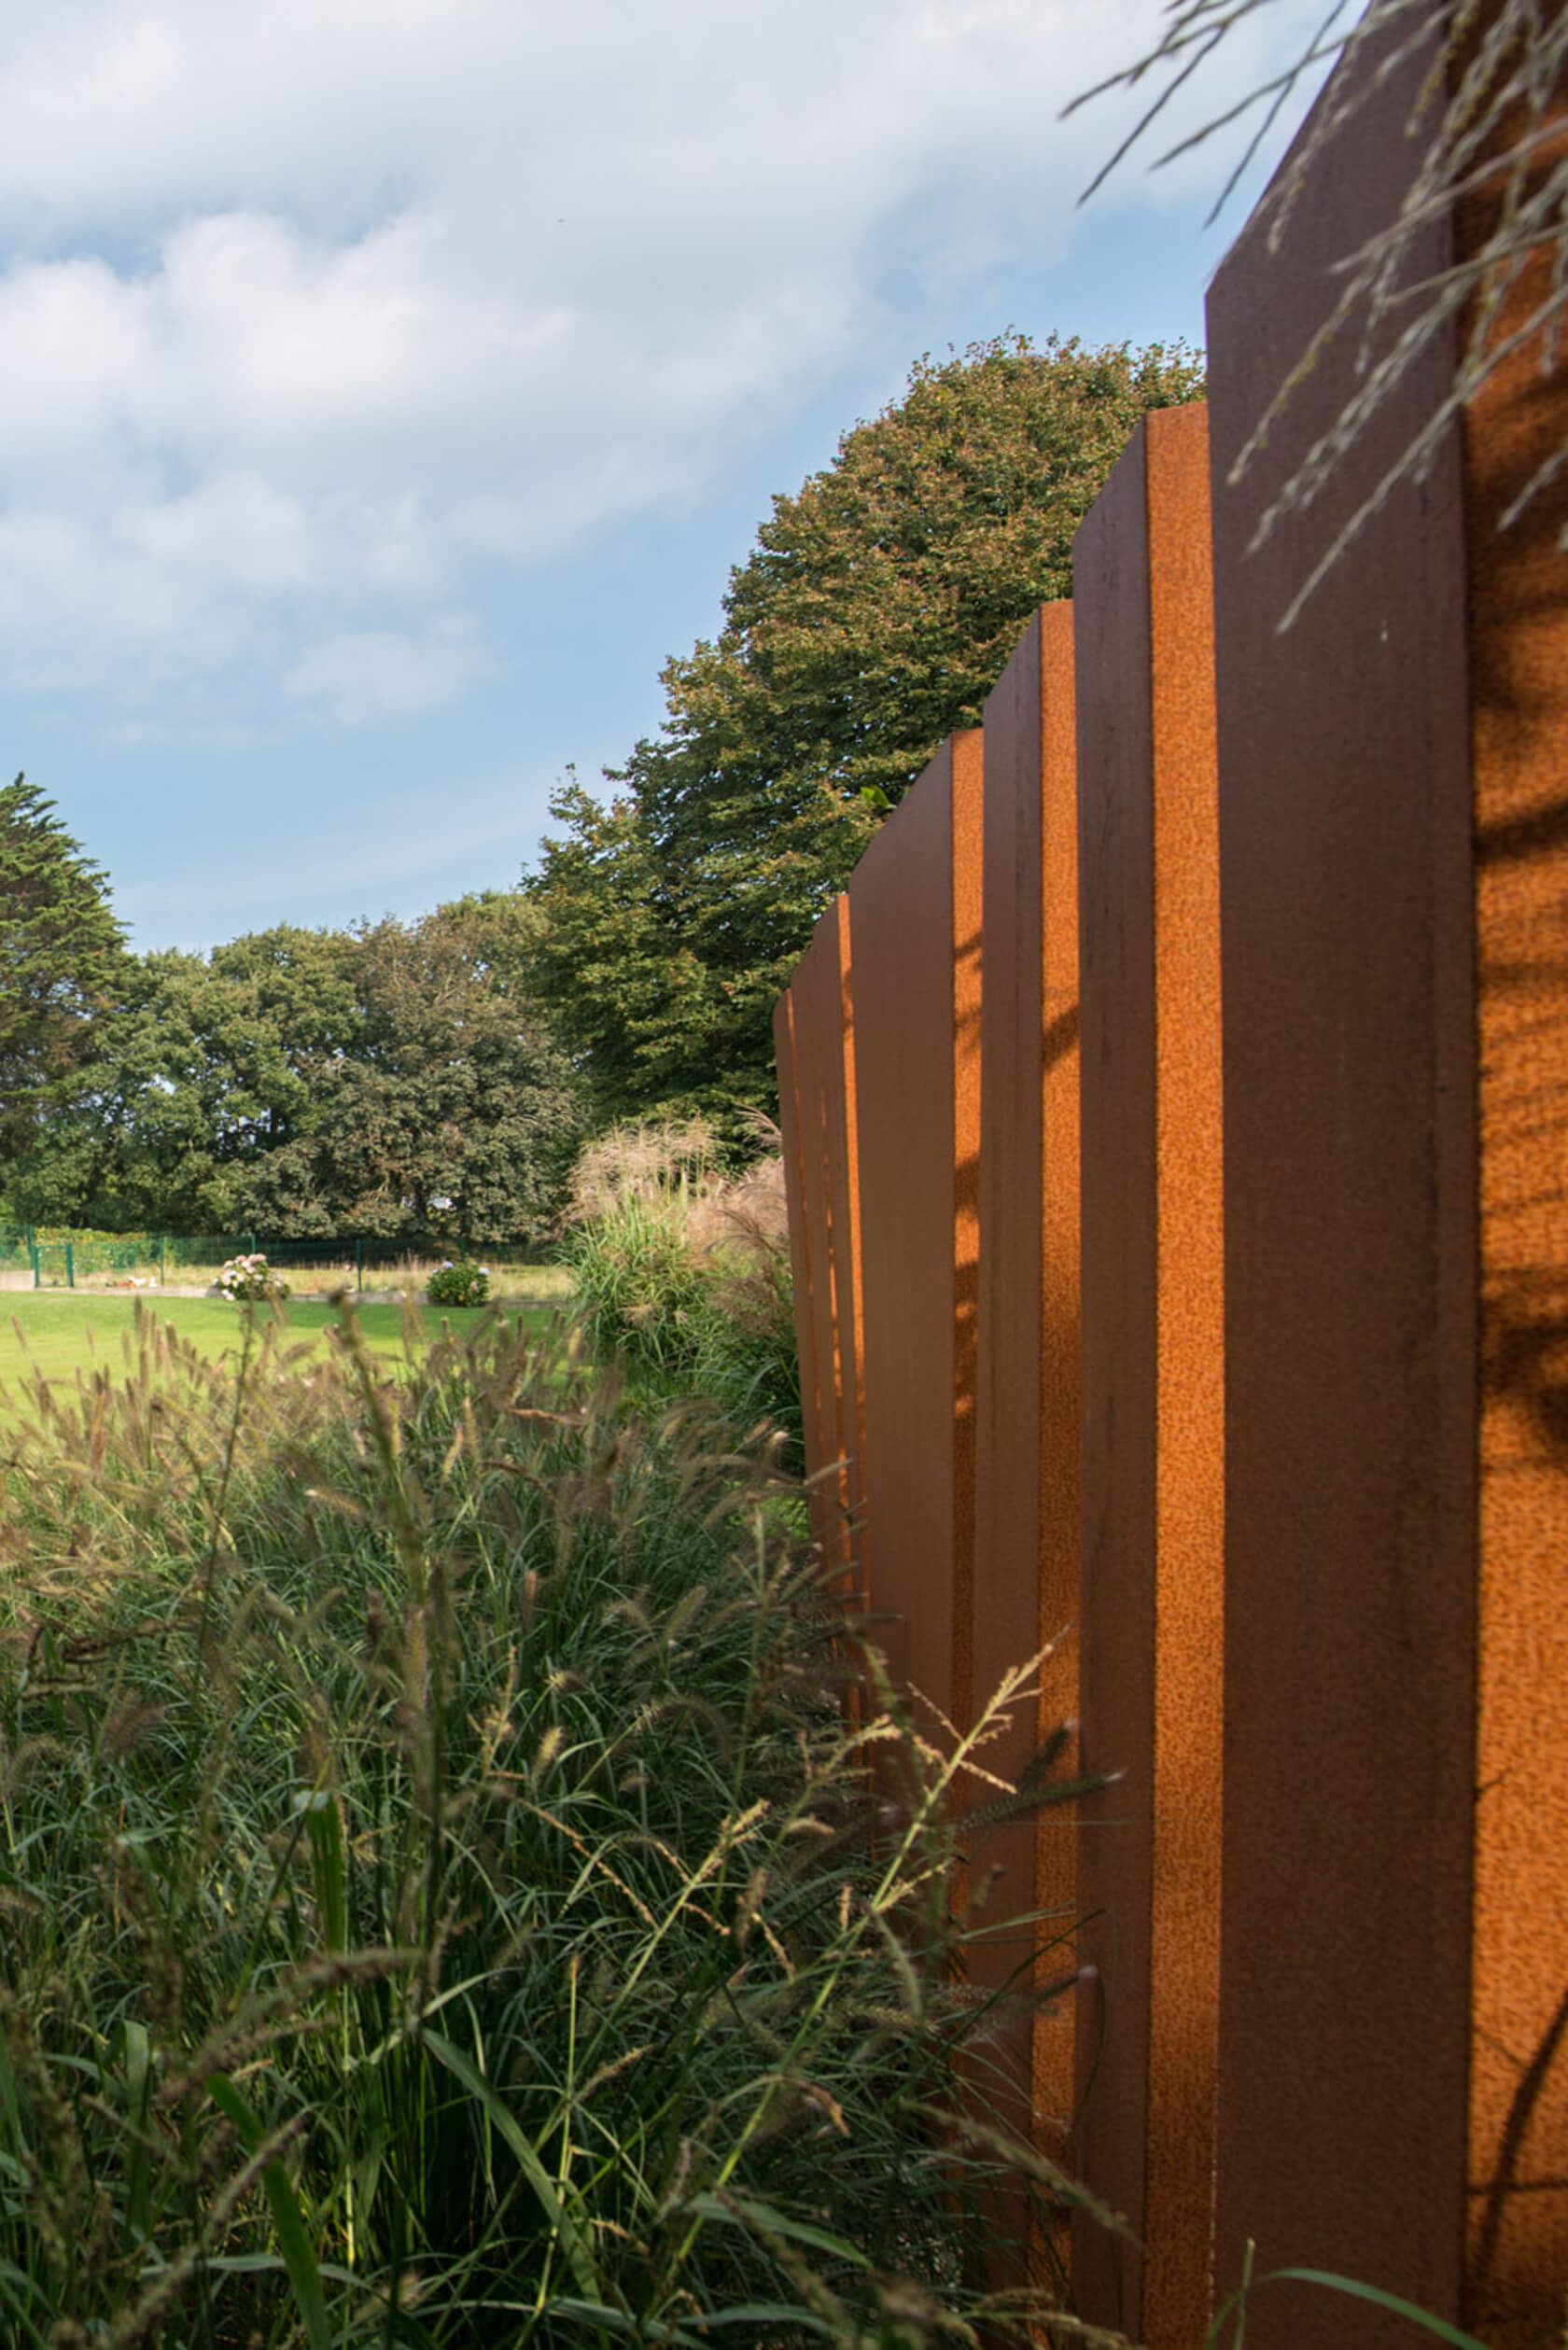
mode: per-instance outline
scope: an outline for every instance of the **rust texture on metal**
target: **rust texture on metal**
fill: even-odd
[[[1224,1604],[1224,1212],[1217,769],[1206,409],[1155,411],[1146,422],[1154,767],[1158,1199],[1156,1608],[1152,1965],[1157,2043],[1150,2083],[1144,2336],[1152,2350],[1190,2343],[1207,2321],[1211,2283],[1213,2115],[1218,2029]]]
[[[1568,556],[1562,545],[1568,494],[1562,476],[1505,531],[1498,525],[1526,484],[1568,438],[1568,384],[1561,371],[1543,382],[1539,342],[1521,343],[1472,405],[1465,421],[1463,475],[1474,820],[1481,1353],[1477,1553],[1478,1662],[1466,2323],[1491,2343],[1520,2350],[1560,2323],[1568,2288]],[[1492,332],[1510,337],[1553,294],[1551,252],[1539,248],[1513,289]],[[1492,228],[1499,190],[1480,189],[1463,206],[1456,228],[1462,250],[1477,250]],[[1539,164],[1561,169],[1564,139]]]
[[[863,1286],[861,1279],[859,1155],[850,909],[847,893],[836,899],[840,1032],[842,1039],[841,1088],[837,1139],[837,1225],[845,1238],[848,1272],[849,1306],[840,1335],[840,1357],[848,1366],[846,1383],[845,1441],[849,1455],[847,1587],[855,1609],[863,1616],[868,1602],[861,1534],[863,1514],[865,1419],[863,1331]]]
[[[952,938],[954,1263],[955,1334],[952,1382],[954,1479],[951,1711],[955,1726],[965,1731],[972,1726],[975,1695],[973,1661],[976,1486],[975,1394],[980,1261],[981,1064],[984,790],[982,730],[973,728],[950,737],[952,816]]]
[[[1425,481],[1392,496],[1284,636],[1274,625],[1295,587],[1445,387],[1452,345],[1421,361],[1306,519],[1245,554],[1258,511],[1353,387],[1353,351],[1335,345],[1295,393],[1254,471],[1230,489],[1227,472],[1254,419],[1335,296],[1329,265],[1390,219],[1410,163],[1402,130],[1422,66],[1372,100],[1351,151],[1307,184],[1281,254],[1244,232],[1209,297],[1224,916],[1227,1423],[1226,1693],[1217,2287],[1233,2287],[1250,2238],[1260,2272],[1295,2261],[1348,2274],[1460,2318],[1468,2038],[1475,1644],[1476,1241],[1470,805],[1463,486],[1456,442]],[[1301,2286],[1260,2292],[1247,2331],[1264,2350],[1393,2349],[1407,2332],[1394,2315]],[[1449,252],[1436,232],[1422,261],[1439,272]]]
[[[819,1384],[815,1374],[813,1304],[814,1282],[812,1237],[805,1211],[805,1175],[801,1144],[802,1123],[798,1082],[793,993],[788,988],[774,1006],[773,1026],[779,1109],[780,1150],[784,1169],[791,1261],[792,1310],[802,1384],[803,1444],[808,1474],[819,1467],[822,1458]]]
[[[973,1190],[978,1146],[978,948],[981,764],[979,732],[955,736],[931,762],[863,855],[847,889],[853,954],[864,1350],[864,1563],[874,1639],[886,1652],[891,1671],[952,1720],[967,1710],[973,1508],[973,1306],[976,1242]]]
[[[1206,413],[1200,406],[1146,417],[1079,534],[1075,553],[1082,1065],[1083,1756],[1087,1769],[1119,1775],[1085,1807],[1078,1884],[1085,1955],[1098,1969],[1079,2004],[1080,2165],[1086,2181],[1129,2220],[1134,2245],[1085,2225],[1075,2231],[1074,2279],[1082,2311],[1163,2349],[1201,2338],[1209,2309],[1212,2105],[1217,2036],[1224,1436],[1218,895]]]
[[[1042,1740],[1078,1715],[1078,1135],[1076,820],[1071,605],[1064,602],[1038,612],[985,706],[984,931],[986,949],[981,1026],[980,1251],[976,1380],[975,1695],[981,1703],[1024,1658],[1055,1644],[1042,1669],[1037,1702],[1015,1704],[1009,1731],[987,1751],[987,1764],[1015,1781]],[[971,1978],[998,1994],[1011,1985],[1018,2004],[1005,2028],[1007,2119],[1055,2161],[1063,2159],[1073,2104],[1071,2006],[1064,2000],[1035,2017],[1027,2001],[1075,1969],[1074,1819],[1059,1809],[1013,1824],[977,1842],[971,1881],[987,1935],[971,1949]],[[1000,1924],[1034,1914],[1043,1921],[1001,1934]]]
[[[784,1140],[799,1171],[799,1202],[791,1209],[791,1254],[797,1273],[804,1263],[807,1291],[804,1306],[797,1287],[796,1322],[810,1376],[803,1378],[806,1465],[812,1483],[814,1530],[829,1568],[841,1581],[847,1596],[859,1600],[861,1585],[858,1550],[861,1506],[861,1369],[859,1349],[858,1197],[853,1165],[854,1038],[848,972],[847,906],[841,898],[820,920],[775,1020],[782,1056],[787,1045],[791,1082]]]
[[[1076,1618],[993,1759],[1015,1772],[1037,1736],[1077,1714],[1083,1766],[1115,1773],[1066,1839],[1052,1820],[978,1839],[966,1889],[1043,1925],[973,1950],[977,1988],[1098,1969],[1054,2019],[996,2009],[1008,2072],[995,2106],[1054,2158],[1071,2111],[1070,2159],[1129,2230],[1073,2227],[1075,2306],[1162,2350],[1189,2350],[1242,2272],[1301,2264],[1399,2294],[1500,2350],[1557,2338],[1568,2273],[1568,637],[1567,475],[1501,531],[1519,490],[1568,437],[1568,377],[1523,343],[1416,482],[1387,496],[1283,635],[1276,618],[1449,385],[1456,341],[1435,338],[1310,508],[1247,552],[1258,517],[1358,383],[1351,343],[1323,351],[1238,487],[1229,472],[1255,421],[1336,298],[1334,265],[1393,217],[1411,166],[1404,128],[1432,52],[1372,87],[1351,141],[1304,185],[1278,255],[1252,222],[1219,272],[1209,300],[1210,406],[1148,415],[1077,536],[1073,605],[1039,613],[987,706],[984,741],[954,737],[888,821],[805,957],[776,1022],[809,1458],[824,1476],[819,1523],[901,1679],[961,1725],[1001,1677]],[[1248,2311],[1255,2350],[1399,2350],[1407,2321],[1368,2301],[1269,2281]],[[1413,261],[1434,282],[1486,235],[1496,192],[1480,186]],[[1002,2284],[1030,2265],[1021,2195],[1003,2194]],[[1545,256],[1516,286],[1501,335],[1552,294]]]

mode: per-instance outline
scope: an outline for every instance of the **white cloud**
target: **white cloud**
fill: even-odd
[[[931,268],[967,270],[1027,222],[1043,258],[1071,233],[1071,203],[1115,133],[1113,109],[1057,120],[1066,97],[1143,46],[1158,21],[1153,0],[62,0],[0,23],[7,127],[0,161],[0,678],[12,688],[91,686],[132,715],[174,680],[243,674],[352,725],[461,692],[482,662],[463,605],[474,562],[537,563],[618,517],[690,497],[748,436],[875,349],[900,350],[883,278],[888,244],[917,206]],[[1264,55],[1250,34],[1204,101],[1215,105]],[[1165,185],[1128,179],[1118,202],[1162,202],[1207,161]],[[1266,30],[1276,50],[1305,0],[1286,0]]]
[[[344,726],[358,726],[416,714],[446,703],[490,665],[470,622],[461,614],[439,615],[421,635],[386,630],[346,632],[314,645],[289,668],[283,689],[292,700],[314,706]]]

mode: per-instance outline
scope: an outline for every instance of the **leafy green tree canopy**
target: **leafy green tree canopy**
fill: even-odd
[[[515,896],[492,891],[449,903],[411,925],[388,919],[353,934],[353,974],[359,1023],[352,1049],[317,1063],[312,1115],[296,1139],[257,1164],[249,1188],[255,1219],[275,1231],[347,1230],[391,1237],[435,1232],[465,1243],[546,1238],[553,1229],[583,1126],[580,1091],[569,1066],[521,983],[527,919]]]
[[[659,737],[637,744],[607,806],[572,780],[552,802],[562,832],[547,840],[529,891],[542,919],[536,964],[567,1042],[582,1056],[605,1107],[620,1115],[691,1106],[726,1116],[772,1100],[771,1006],[824,905],[846,880],[873,830],[951,729],[973,723],[1035,606],[1070,593],[1071,538],[1143,412],[1201,396],[1201,361],[1183,346],[1090,350],[1052,337],[1042,349],[1015,334],[916,368],[901,401],[844,435],[834,462],[775,505],[748,560],[732,573],[721,635],[665,665],[666,719]]]
[[[21,775],[0,792],[0,1164],[8,1167],[29,1145],[64,1083],[92,1051],[92,1019],[116,1000],[128,969],[121,928],[111,908],[105,876],[64,829],[52,803]]]
[[[395,1237],[446,1231],[454,1240],[543,1239],[561,1202],[582,1121],[575,1076],[523,986],[534,917],[514,891],[466,898],[408,925],[390,919],[350,931],[310,931],[284,924],[199,955],[162,950],[133,961],[122,1005],[96,1027],[94,1056],[12,1178],[13,1205],[35,1219],[218,1233],[259,1227],[278,1238],[356,1232]]]
[[[82,1221],[106,1230],[155,1225],[176,1231],[228,1232],[248,1223],[251,1169],[310,1124],[318,1068],[354,1043],[358,1021],[347,935],[280,926],[203,954],[161,949],[131,960],[119,1006],[93,1023],[91,1055],[10,1181],[13,1206],[36,1221]]]

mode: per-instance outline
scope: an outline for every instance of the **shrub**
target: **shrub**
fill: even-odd
[[[235,1255],[222,1266],[214,1285],[217,1293],[237,1303],[255,1303],[286,1299],[289,1294],[289,1285],[283,1277],[270,1266],[264,1252]]]
[[[567,1256],[588,1342],[600,1356],[620,1355],[634,1374],[688,1385],[701,1355],[703,1321],[707,1305],[704,1281],[688,1239],[679,1205],[671,1200],[630,1198],[573,1235]]]
[[[763,1452],[736,1453],[691,1408],[643,1422],[582,1362],[500,1323],[415,1351],[398,1381],[355,1338],[308,1369],[254,1326],[236,1378],[141,1316],[128,1378],[38,1394],[0,1470],[0,1538],[18,1564],[0,1587],[0,1802],[7,1830],[0,1958],[0,2338],[19,2345],[418,2344],[426,2350],[621,2342],[778,2345],[1038,2338],[1043,2293],[988,2305],[976,2279],[1005,2147],[963,2123],[1001,2034],[959,1982],[962,1806],[1011,1801],[973,1768],[998,1714],[945,1755],[886,1712],[844,1726],[835,1624],[787,1529],[791,1495]],[[1072,2191],[1027,2154],[1046,2195]]]
[[[746,1428],[765,1417],[785,1430],[790,1464],[802,1467],[802,1399],[783,1166],[775,1127],[758,1119],[771,1149],[723,1187],[717,1199],[718,1222],[704,1244],[702,1259],[709,1305],[697,1367],[697,1386],[715,1399],[732,1420]]]
[[[802,1412],[782,1168],[775,1127],[758,1118],[755,1134],[769,1148],[739,1175],[721,1171],[711,1133],[703,1123],[616,1128],[584,1150],[572,1182],[572,1224],[566,1252],[587,1338],[596,1352],[621,1356],[634,1378],[663,1390],[702,1393],[743,1430],[767,1419],[783,1431],[789,1463],[800,1465]]]
[[[583,1146],[575,1164],[569,1186],[567,1223],[581,1226],[607,1221],[629,1203],[676,1198],[690,1205],[710,1195],[721,1182],[717,1137],[704,1119],[639,1120],[617,1125]]]
[[[433,1305],[465,1308],[483,1306],[489,1297],[489,1268],[464,1261],[445,1261],[430,1275],[427,1286],[427,1300]]]

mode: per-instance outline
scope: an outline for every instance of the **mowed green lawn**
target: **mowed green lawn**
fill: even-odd
[[[243,1339],[237,1308],[222,1298],[135,1299],[132,1296],[19,1291],[0,1294],[0,1413],[14,1404],[21,1389],[36,1375],[70,1381],[77,1371],[105,1367],[117,1372],[124,1365],[137,1310],[168,1326],[211,1359],[237,1352]],[[296,1299],[281,1308],[280,1340],[290,1347],[308,1341],[315,1352],[325,1348],[327,1329],[339,1322],[338,1308],[325,1302]],[[357,1321],[371,1349],[390,1356],[400,1354],[405,1344],[406,1308],[398,1303],[365,1303],[357,1308]],[[413,1308],[413,1327],[418,1336],[437,1336],[444,1320],[457,1335],[479,1321],[478,1309]],[[551,1308],[506,1308],[542,1333],[552,1322]]]

